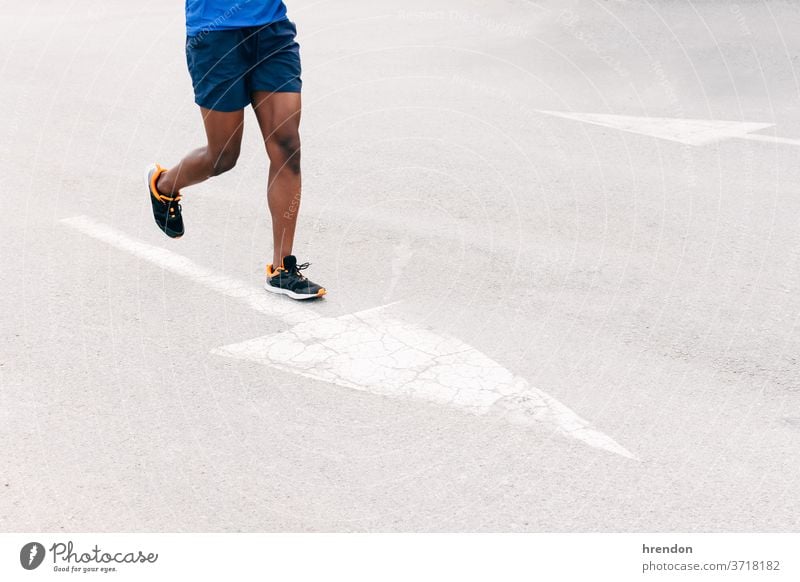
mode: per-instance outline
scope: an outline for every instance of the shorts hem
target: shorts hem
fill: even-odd
[[[199,100],[195,99],[195,103],[199,106],[205,109],[213,111],[228,113],[237,112],[242,110],[246,108],[250,104],[249,100],[244,106],[239,107],[234,106],[217,104],[209,105],[204,103]]]
[[[251,93],[256,91],[260,92],[279,93],[302,93],[302,87],[291,86],[293,87],[283,87],[273,88],[255,87],[251,88]]]

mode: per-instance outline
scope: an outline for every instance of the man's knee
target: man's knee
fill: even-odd
[[[216,176],[234,168],[237,162],[239,155],[239,151],[237,150],[228,149],[216,154],[212,154],[212,174]]]
[[[277,130],[270,138],[271,147],[268,147],[271,162],[276,163],[294,173],[300,173],[301,145],[299,132],[294,129]]]

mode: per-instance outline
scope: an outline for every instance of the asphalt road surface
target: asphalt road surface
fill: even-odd
[[[330,294],[322,301],[301,305],[262,292],[263,268],[271,253],[265,194],[267,162],[253,116],[247,115],[243,153],[235,170],[183,193],[187,236],[170,241],[154,226],[140,174],[147,163],[172,164],[204,138],[184,59],[183,2],[102,0],[0,2],[0,191],[0,531],[797,531],[800,523],[800,112],[800,6],[787,2],[438,0],[422,2],[287,0],[304,56],[303,168],[304,194],[296,253]]]

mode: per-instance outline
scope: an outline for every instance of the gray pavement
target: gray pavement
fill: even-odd
[[[297,253],[330,294],[308,308],[328,323],[386,304],[394,322],[461,342],[574,413],[636,457],[631,459],[570,436],[551,411],[520,424],[499,413],[436,401],[440,375],[429,385],[434,397],[393,397],[379,381],[326,381],[314,362],[303,370],[280,368],[273,360],[232,359],[211,351],[264,336],[295,337],[295,322],[185,274],[72,228],[63,220],[82,215],[150,248],[164,249],[227,281],[243,281],[257,291],[271,247],[264,192],[267,164],[251,113],[246,120],[244,152],[235,171],[184,192],[185,238],[169,241],[154,227],[139,174],[154,159],[168,165],[204,139],[183,57],[183,3],[115,0],[0,2],[0,20],[14,23],[0,39],[0,276],[0,531],[799,531],[800,468],[800,145],[731,139],[695,146],[548,115],[543,110],[647,117],[758,122],[772,125],[757,134],[800,140],[799,7],[787,2],[552,2],[452,0],[392,2],[287,0],[298,27],[304,62],[304,197]]]

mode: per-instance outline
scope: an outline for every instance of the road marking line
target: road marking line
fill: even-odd
[[[320,316],[314,309],[268,295],[261,289],[209,270],[176,253],[147,244],[85,216],[77,216],[60,221],[87,235],[227,296],[241,301],[254,310],[292,325],[289,330],[214,349],[211,353],[242,360],[248,360],[306,377],[373,394],[402,399],[422,400],[446,405],[477,415],[498,415],[515,424],[546,424],[567,437],[576,439],[592,447],[633,459],[634,455],[557,400],[534,387],[476,349],[451,336],[435,332],[388,316],[383,306],[334,318]]]
[[[111,227],[96,221],[86,216],[77,216],[60,220],[65,224],[89,236],[102,241],[118,249],[129,253],[169,271],[187,278],[221,294],[244,302],[256,311],[278,319],[288,324],[294,324],[320,317],[317,312],[298,303],[282,300],[266,295],[264,291],[245,283],[214,272],[197,264],[185,257],[168,250],[139,241]]]
[[[789,143],[793,141],[767,136],[755,136],[750,133],[775,126],[771,123],[672,118],[628,116],[624,115],[600,114],[538,110],[539,113],[592,124],[695,146],[705,145],[732,138],[754,139],[760,141],[771,141],[781,143]]]
[[[740,139],[781,144],[789,145],[800,146],[800,140],[797,139],[785,138],[774,136],[758,134],[747,134],[749,135],[736,136]]]
[[[560,402],[534,387],[476,349],[454,338],[391,318],[382,311],[369,310],[336,318],[323,318],[300,324],[287,331],[217,348],[212,353],[237,359],[251,361],[310,378],[369,393],[395,398],[426,401],[449,406],[476,415],[497,415],[515,424],[528,425],[543,424],[552,427],[565,436],[579,440],[592,447],[635,459],[631,453]]]

